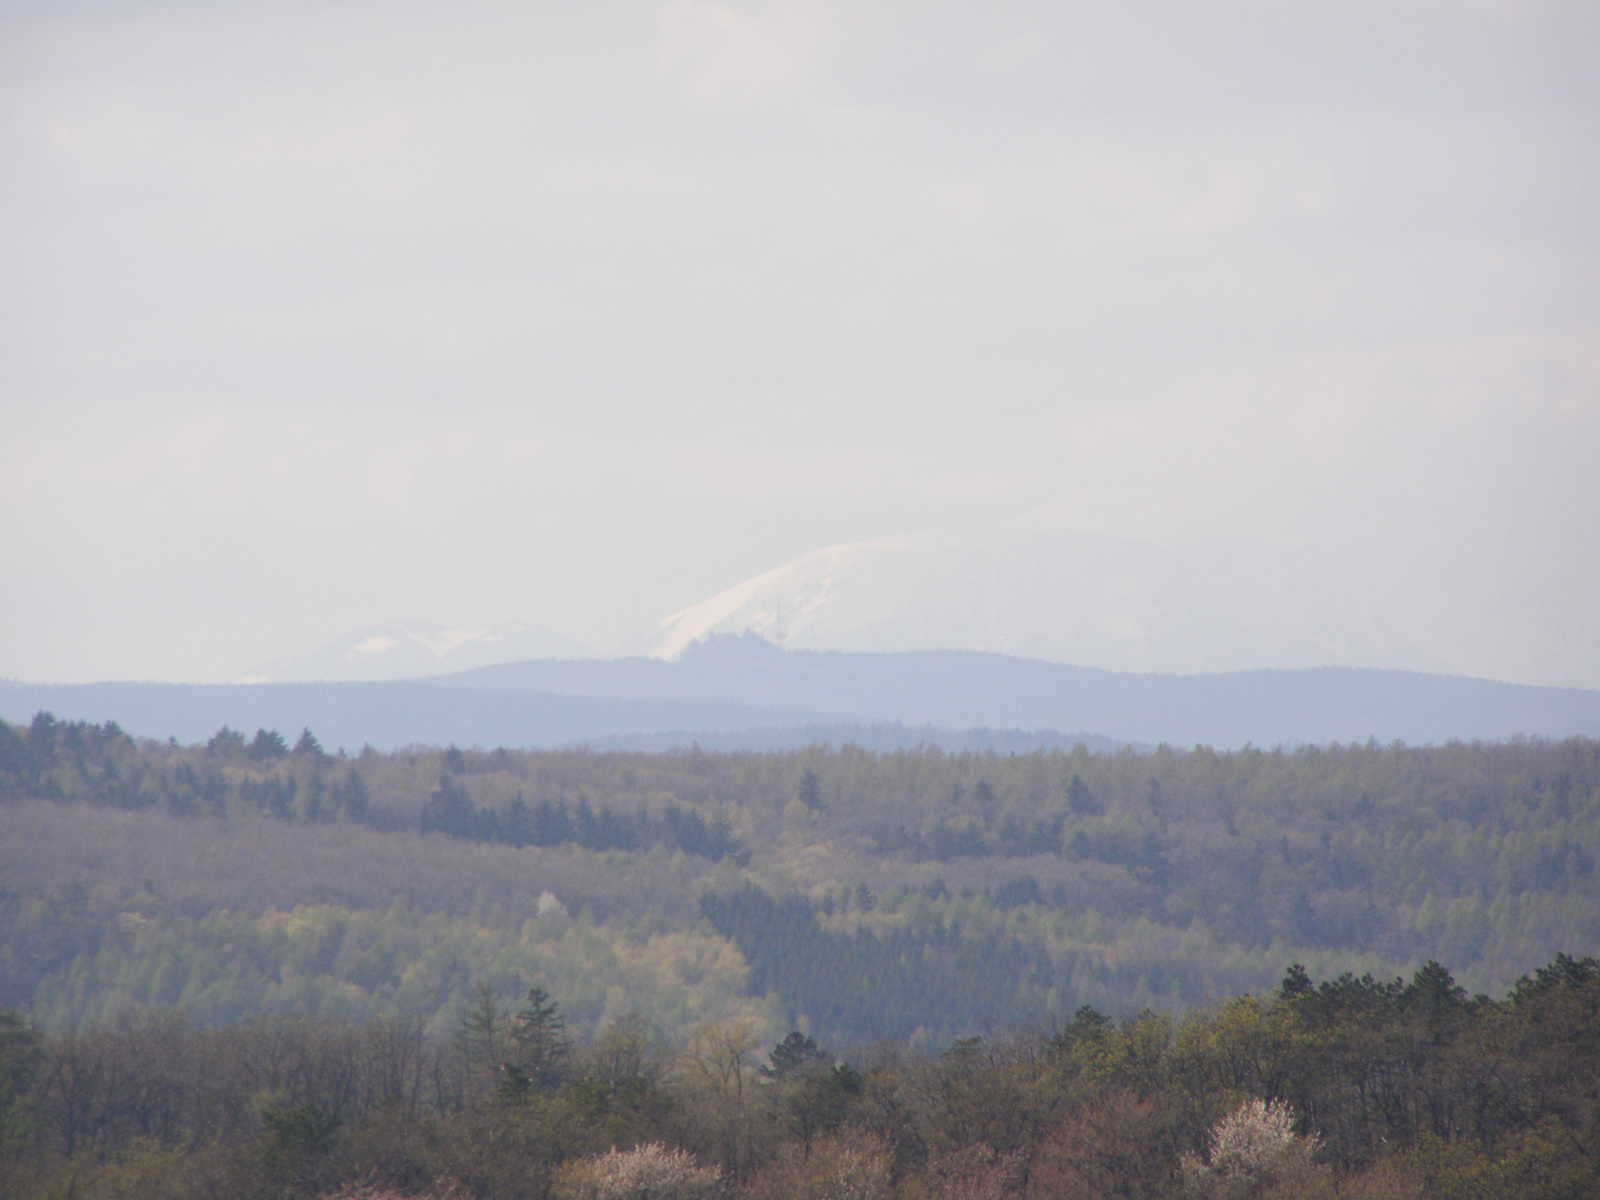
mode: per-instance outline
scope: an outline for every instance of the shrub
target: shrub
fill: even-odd
[[[1309,1159],[1316,1148],[1316,1140],[1300,1138],[1294,1133],[1292,1112],[1286,1104],[1258,1099],[1247,1102],[1219,1121],[1212,1131],[1210,1157],[1204,1161],[1186,1154],[1181,1164],[1188,1192],[1201,1197],[1243,1197],[1257,1194],[1283,1178],[1308,1178],[1312,1170]]]
[[[659,1144],[651,1143],[626,1151],[612,1150],[600,1156],[568,1165],[559,1174],[553,1194],[559,1200],[708,1200],[721,1194],[720,1174],[716,1169],[699,1166],[691,1155],[682,1150],[669,1150]]]

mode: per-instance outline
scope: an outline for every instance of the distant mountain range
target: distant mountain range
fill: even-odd
[[[676,662],[642,658],[504,664],[439,678],[436,685],[657,701],[737,703],[773,709],[845,712],[869,720],[949,728],[1089,730],[1122,741],[1223,746],[1401,740],[1417,743],[1530,736],[1600,735],[1600,691],[1544,688],[1413,672],[1336,667],[1182,675],[1115,672],[974,651],[941,650],[878,654],[781,650],[752,633],[691,643]]]
[[[60,718],[99,722],[110,719],[135,735],[192,743],[206,739],[224,725],[249,733],[258,728],[278,729],[292,740],[301,728],[310,728],[329,751],[341,746],[355,752],[367,743],[383,751],[411,745],[551,747],[633,735],[684,733],[681,744],[690,745],[696,731],[741,732],[754,728],[836,724],[849,719],[837,714],[768,710],[758,706],[528,694],[406,681],[399,682],[214,685],[149,683],[49,684],[0,684],[0,719],[23,723],[43,709]]]
[[[1236,746],[1403,740],[1412,744],[1530,737],[1600,736],[1600,691],[1535,687],[1404,671],[1320,668],[1187,675],[1122,673],[973,651],[940,650],[874,654],[783,650],[752,634],[690,643],[678,659],[537,659],[411,681],[227,685],[116,683],[73,685],[0,684],[0,716],[15,723],[47,708],[63,719],[112,720],[140,735],[196,742],[225,724],[238,728],[312,729],[328,746],[389,748],[415,743],[529,747],[584,743],[615,748],[700,744],[759,750],[823,741],[891,748],[922,743],[1001,752],[1087,740],[1099,748],[1126,743]]]
[[[752,634],[787,651],[875,654],[963,650],[1105,671],[1186,675],[1375,665],[1408,671],[1594,686],[1600,644],[1582,606],[1553,595],[1523,611],[1461,581],[1447,596],[1402,569],[1374,575],[1354,548],[1266,539],[1193,538],[1167,543],[1083,531],[1058,502],[1004,520],[822,547],[720,590],[635,632],[605,657],[675,660],[709,637]],[[568,637],[532,623],[479,629],[397,620],[354,630],[312,654],[259,664],[237,676],[236,682],[319,682],[417,679],[531,660],[589,660],[601,655]]]

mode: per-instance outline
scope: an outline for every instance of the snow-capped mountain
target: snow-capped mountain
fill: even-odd
[[[1381,604],[1350,589],[1307,554],[1286,548],[1232,542],[1174,547],[1076,532],[1039,520],[1020,520],[987,527],[837,545],[811,552],[672,614],[624,644],[623,652],[674,660],[689,646],[714,634],[752,633],[787,649],[844,651],[979,650],[1115,670],[1186,672],[1339,665],[1376,665],[1423,670],[1450,668],[1393,629]]]
[[[318,681],[380,681],[439,675],[495,664],[532,659],[564,659],[594,657],[592,649],[551,630],[533,624],[513,624],[482,630],[455,628],[422,621],[398,621],[355,629],[308,656],[280,659],[261,664],[236,681],[243,683]]]
[[[876,541],[825,547],[734,586],[662,620],[657,628],[637,637],[626,649],[658,658],[677,659],[691,645],[715,634],[754,633],[777,645],[793,648],[840,648],[813,645],[807,637],[821,621],[824,627],[837,614],[841,580],[853,580],[850,567],[903,549],[899,542]],[[853,591],[846,581],[844,591]]]

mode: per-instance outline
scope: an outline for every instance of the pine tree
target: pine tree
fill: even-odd
[[[461,1015],[455,1037],[456,1042],[466,1062],[468,1075],[481,1086],[491,1089],[500,1074],[507,1047],[507,1017],[488,981],[480,981],[474,986],[474,1001]]]
[[[814,771],[807,769],[802,775],[797,788],[798,798],[802,804],[813,811],[820,810],[822,806],[820,784],[818,777]]]
[[[564,1019],[558,1006],[541,987],[533,987],[527,994],[527,1005],[517,1013],[511,1025],[512,1057],[515,1068],[533,1087],[551,1087],[559,1085],[566,1076],[571,1044],[564,1031]]]

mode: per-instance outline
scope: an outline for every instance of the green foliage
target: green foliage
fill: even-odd
[[[134,742],[112,724],[61,723],[42,713],[27,727],[0,725],[0,822],[6,825],[7,892],[0,893],[0,1003],[30,1004],[47,1025],[109,1017],[122,1007],[179,1005],[207,1023],[289,1009],[349,1017],[421,1011],[437,1030],[452,1027],[477,977],[506,999],[543,986],[584,1036],[635,1006],[674,1038],[702,1020],[750,1021],[767,1033],[797,1025],[828,1039],[915,1038],[928,1045],[1022,1020],[1062,1020],[1082,1006],[1181,1013],[1215,996],[1270,989],[1289,960],[1327,977],[1392,979],[1436,960],[1469,992],[1501,992],[1535,965],[1600,944],[1600,744],[1589,740],[1425,747],[1338,746],[1291,751],[985,754],[808,750],[785,754],[613,754],[419,749],[333,758],[304,730],[291,750],[273,731],[221,731],[203,747]],[[46,826],[62,831],[50,851],[29,840]],[[671,971],[642,967],[671,946]],[[67,848],[69,828],[100,851]]]
[[[820,810],[822,806],[821,791],[819,780],[815,771],[808,768],[802,775],[797,786],[797,800],[807,808],[813,810]]]
[[[469,1074],[473,1077],[479,1091],[488,1091],[494,1087],[508,1061],[506,1054],[509,1038],[508,1015],[502,1007],[493,987],[488,982],[480,980],[473,989],[471,1003],[461,1012],[455,1034],[456,1042]]]
[[[111,1018],[123,1009],[181,1009],[205,1024],[226,1024],[260,1013],[293,1012],[348,1019],[417,1012],[439,1033],[456,1028],[461,1011],[484,1002],[470,981],[488,984],[499,1012],[494,1026],[484,1026],[484,1077],[490,1080],[510,1055],[518,1025],[505,1019],[503,998],[526,991],[528,980],[540,979],[585,1036],[638,1007],[665,1030],[681,1036],[701,1021],[732,1016],[768,1025],[764,1004],[746,997],[748,969],[735,948],[705,932],[653,928],[647,923],[594,924],[554,910],[546,917],[500,922],[490,913],[456,919],[425,913],[398,902],[385,911],[353,911],[334,906],[305,906],[255,917],[220,911],[200,919],[159,916],[133,921],[92,955],[82,954],[41,980],[34,1002],[42,1021],[58,1027]]]
[[[32,1099],[35,1081],[42,1056],[40,1036],[12,1011],[0,1007],[0,1163],[9,1160],[32,1133]]]
[[[512,1074],[513,1090],[520,1092],[530,1088],[552,1088],[560,1085],[568,1076],[571,1044],[565,1033],[565,1020],[558,1006],[540,986],[528,990],[525,1006],[517,1012],[509,1030],[514,1052],[507,1068]]]
[[[656,818],[642,807],[633,814],[615,813],[606,805],[595,811],[581,791],[570,811],[565,798],[540,800],[530,807],[520,792],[500,808],[478,807],[462,784],[447,770],[420,813],[421,833],[439,832],[463,839],[524,845],[552,846],[571,843],[593,850],[639,850],[661,845],[709,859],[740,855],[738,844],[720,818],[707,822],[698,814],[669,803]]]
[[[751,967],[751,989],[758,994],[772,993],[782,1000],[790,1020],[804,1015],[823,1029],[865,1039],[906,1037],[918,1030],[946,1032],[998,1024],[1047,1008],[1046,996],[1034,977],[1054,973],[1048,957],[1003,934],[949,927],[941,922],[892,929],[883,935],[863,926],[850,933],[823,928],[811,902],[799,897],[778,900],[748,884],[730,895],[705,894],[701,907],[714,929],[737,944]]]
[[[393,826],[393,814],[373,812],[369,786],[356,763],[340,772],[309,729],[303,730],[292,751],[280,733],[260,728],[251,741],[225,726],[200,749],[133,741],[114,724],[62,723],[42,712],[26,730],[0,723],[0,796],[26,795],[59,800],[80,800],[132,809],[156,807],[183,817],[255,814],[286,821],[347,821]],[[530,805],[520,791],[500,805],[479,804],[459,777],[469,770],[467,757],[454,746],[442,755],[438,782],[419,811],[419,829],[465,839],[522,846],[576,844],[592,850],[643,850],[658,845],[715,860],[742,852],[721,816],[708,820],[695,810],[669,802],[654,814],[641,805],[632,813],[593,807],[581,789],[571,806],[564,795],[542,797]]]
[[[259,1115],[264,1130],[261,1145],[262,1163],[261,1173],[270,1185],[293,1192],[316,1194],[318,1178],[325,1174],[326,1161],[335,1144],[335,1138],[342,1121],[340,1117],[310,1103],[284,1108],[264,1108]]]
[[[781,1081],[793,1080],[814,1070],[831,1066],[832,1058],[818,1048],[814,1039],[798,1030],[793,1030],[774,1046],[770,1054],[768,1063],[760,1069],[760,1074],[765,1078]]]

